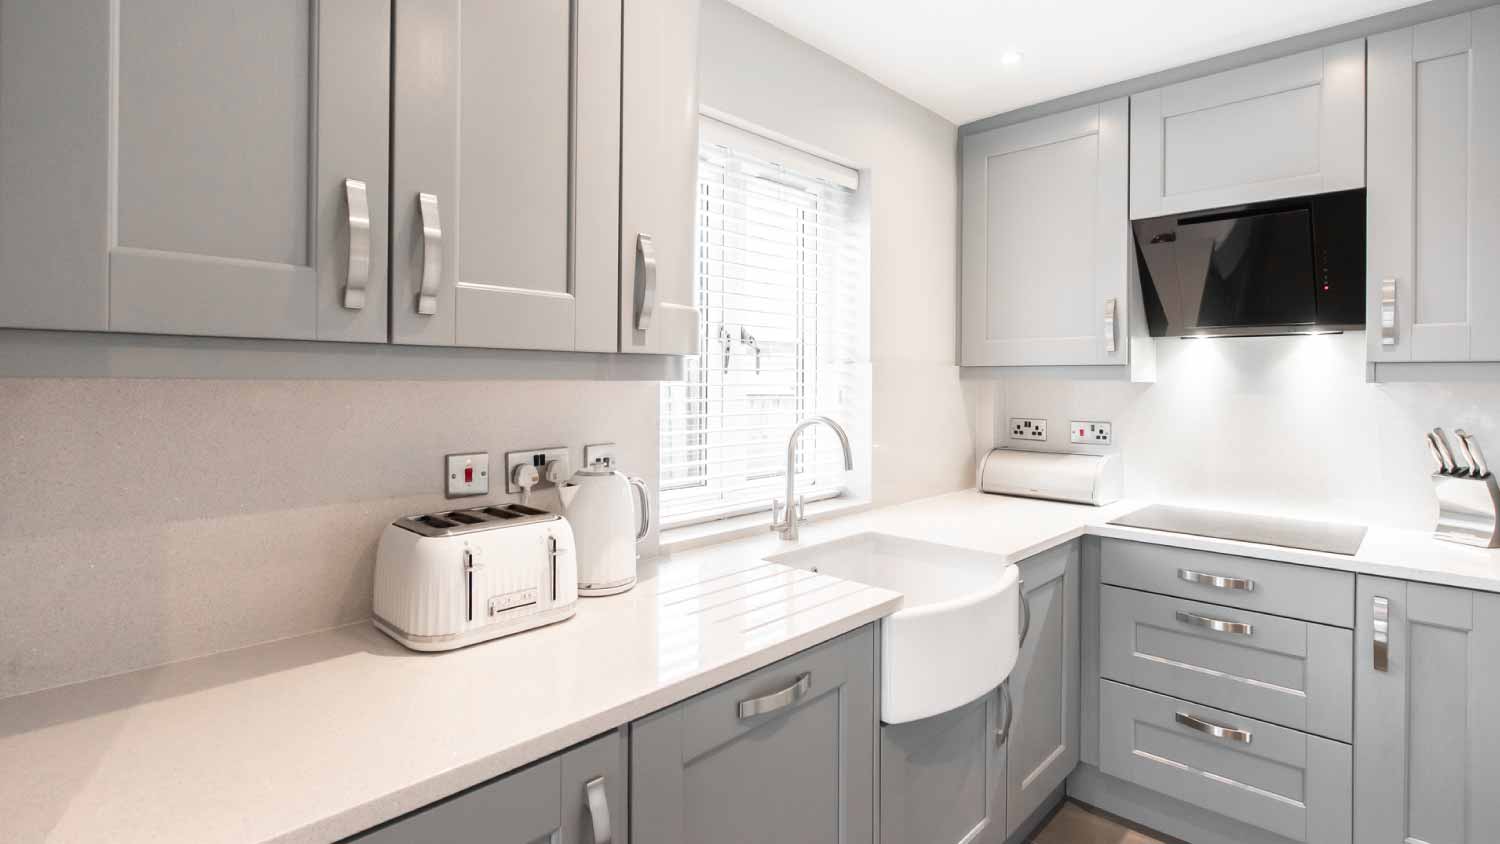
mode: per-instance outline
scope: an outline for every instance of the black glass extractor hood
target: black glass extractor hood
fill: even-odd
[[[1137,220],[1132,223],[1146,318],[1151,336],[1240,336],[1363,330],[1365,319],[1365,191],[1360,189]]]

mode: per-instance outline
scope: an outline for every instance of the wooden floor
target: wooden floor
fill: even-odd
[[[1031,844],[1167,844],[1163,840],[1149,836],[1121,824],[1111,818],[1098,814],[1079,804],[1068,801],[1057,812],[1031,839]]]

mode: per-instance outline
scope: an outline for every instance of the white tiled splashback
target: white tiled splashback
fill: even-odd
[[[584,443],[612,440],[619,444],[622,467],[656,487],[658,384],[652,382],[540,381],[438,382],[354,381],[250,381],[0,378],[0,697],[319,630],[369,617],[375,544],[384,525],[401,515],[447,509],[440,482],[444,453],[486,449],[497,459],[505,450],[565,444],[579,460]],[[463,506],[509,498],[497,477],[492,496],[461,500]]]
[[[1115,446],[1124,460],[1126,496],[1207,507],[1232,508],[1427,530],[1437,512],[1428,477],[1431,465],[1421,434],[1434,426],[1467,429],[1494,453],[1500,453],[1500,381],[1366,383],[1364,332],[1339,335],[1205,339],[1162,338],[1157,341],[1158,379],[1154,385],[1007,375],[995,388],[997,445],[1027,447],[1006,438],[1004,427],[1007,416],[1045,417],[1054,433],[1048,443],[1033,445],[1046,450],[1099,451],[1069,444],[1066,433],[1070,420],[1106,420],[1114,423]]]

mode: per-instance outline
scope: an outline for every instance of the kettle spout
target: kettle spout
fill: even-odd
[[[581,487],[577,484],[573,483],[564,483],[557,486],[557,490],[562,506],[565,510],[571,506],[577,495]]]

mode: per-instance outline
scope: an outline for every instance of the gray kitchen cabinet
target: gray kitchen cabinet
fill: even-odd
[[[400,0],[395,9],[392,302],[392,339],[395,343],[536,349],[614,351],[616,294],[614,266],[618,205],[621,0],[580,0],[575,4],[538,0],[499,3],[470,0]]]
[[[1373,362],[1500,360],[1500,234],[1500,206],[1493,201],[1493,186],[1500,183],[1500,8],[1494,6],[1369,38],[1369,154],[1367,205],[1367,357]]]
[[[1006,738],[998,734],[1006,725],[1001,691],[995,690],[966,706],[914,722],[881,725],[880,741],[880,840],[882,844],[988,844],[1006,840]]]
[[[1130,99],[1130,219],[1135,219],[1306,194],[1357,188],[1365,185],[1365,42],[1361,39],[1248,66],[1133,95]]]
[[[1129,362],[1131,262],[1127,213],[1128,151],[1128,103],[1124,98],[964,137],[962,145],[962,323],[961,364],[973,366],[1125,364]]]
[[[605,838],[615,844],[628,844],[629,833],[626,744],[619,732],[612,732],[559,754],[460,793],[347,840],[366,844],[467,844],[478,841],[508,844],[590,844]]]
[[[1494,841],[1500,826],[1500,800],[1496,800],[1496,784],[1500,782],[1500,723],[1496,717],[1500,677],[1495,664],[1500,651],[1500,595],[1360,575],[1357,588],[1354,840],[1362,844],[1476,844]]]
[[[618,277],[619,351],[631,353],[698,354],[699,315],[695,294],[696,242],[694,210],[697,178],[698,114],[697,82],[700,0],[624,0],[622,73]]]
[[[1016,665],[1009,679],[1013,713],[1007,752],[1007,835],[1013,834],[1065,780],[1078,764],[1080,753],[1079,542],[1073,542],[1020,561],[1024,597],[1030,620]]]
[[[638,720],[630,726],[631,823],[634,840],[656,844],[785,844],[868,844],[875,840],[877,696],[875,692],[876,640],[874,626],[867,626]]]
[[[94,0],[67,4],[5,0],[0,3],[0,326],[10,327],[331,340],[385,341],[390,4],[379,0],[282,0],[245,4]]]

